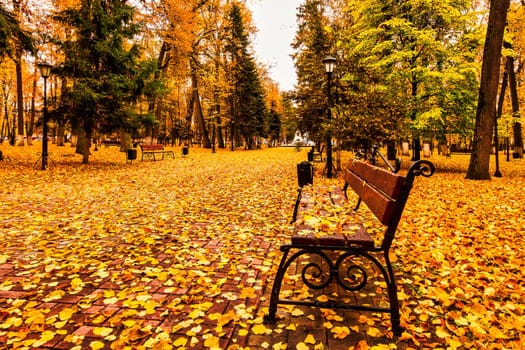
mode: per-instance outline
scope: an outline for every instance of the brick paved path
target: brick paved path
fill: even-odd
[[[124,165],[118,160],[80,169],[69,165],[65,169],[59,166],[44,173],[23,168],[28,175],[21,176],[13,170],[11,181],[0,186],[5,199],[0,209],[0,348],[85,349],[163,348],[198,349],[215,348],[294,349],[303,345],[310,349],[347,349],[367,341],[369,345],[389,342],[389,318],[384,315],[368,315],[297,308],[293,310],[279,309],[278,315],[282,317],[274,326],[262,325],[275,268],[281,255],[277,247],[289,238],[288,225],[296,189],[295,165],[306,155],[286,149],[289,157],[284,159],[277,149],[254,153],[244,152],[208,154],[193,151],[188,158]],[[336,339],[337,330],[346,325],[351,331],[350,335]],[[367,335],[371,328],[380,331],[374,338]]]

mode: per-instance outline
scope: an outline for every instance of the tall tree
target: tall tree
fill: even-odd
[[[61,43],[66,57],[62,73],[74,81],[69,97],[73,115],[73,122],[82,128],[85,142],[81,143],[77,149],[83,156],[83,162],[88,164],[92,139],[96,130],[101,127],[110,130],[124,126],[132,113],[130,105],[141,92],[143,85],[137,60],[140,53],[136,45],[127,46],[127,41],[131,41],[139,32],[139,27],[133,22],[134,8],[119,0],[83,0],[81,7],[68,9],[57,14],[55,18],[64,24],[77,29],[77,36]]]
[[[232,129],[231,134],[232,138],[237,134],[243,138],[247,148],[252,149],[255,145],[255,138],[264,134],[264,123],[267,112],[264,100],[264,92],[261,80],[255,60],[249,50],[250,41],[245,26],[241,7],[239,3],[233,1],[228,17],[230,35],[227,39],[226,50],[230,54],[232,65],[232,79],[231,83],[232,89],[231,97],[232,101],[232,121],[231,125]]]
[[[179,101],[173,101],[169,99],[169,90],[166,86],[171,82],[180,80],[180,76],[187,74],[189,57],[193,49],[192,45],[195,41],[197,16],[195,15],[201,0],[180,1],[172,0],[151,1],[143,1],[148,10],[141,12],[141,20],[147,23],[147,27],[153,29],[143,33],[141,45],[145,47],[146,54],[155,56],[157,68],[153,81],[150,85],[151,89],[147,94],[149,115],[154,117],[158,127],[150,130],[153,139],[154,134],[159,133],[167,136],[168,133],[177,134],[172,121],[168,122],[169,110],[173,109],[175,103],[175,108],[180,108]],[[159,35],[161,40],[159,45]]]
[[[512,116],[514,120],[513,126],[514,144],[514,152],[523,158],[523,144],[522,127],[519,96],[525,95],[525,69],[524,71],[525,62],[523,58],[525,47],[525,20],[525,1],[521,1],[521,4],[515,3],[511,3],[508,15],[507,28],[507,33],[504,44],[506,56],[511,62],[507,62],[507,71],[511,66],[513,71],[509,71],[509,86],[511,90],[511,100]]]
[[[352,94],[358,93],[352,100],[371,112],[371,118],[380,118],[379,125],[389,125],[393,121],[398,120],[401,126],[410,128],[414,146],[413,159],[419,159],[420,139],[438,124],[443,124],[447,117],[451,115],[467,119],[475,103],[474,96],[465,92],[471,90],[475,85],[475,52],[477,41],[475,28],[470,22],[472,17],[466,16],[472,5],[471,1],[455,1],[447,0],[438,2],[411,0],[404,1],[366,0],[364,1],[351,1],[348,8],[351,14],[346,36],[340,41],[346,49],[348,73],[343,79],[350,85]],[[393,129],[387,126],[386,131]],[[360,96],[361,101],[355,99]]]
[[[511,54],[506,57],[506,62],[505,67],[508,74],[508,78],[510,93],[511,101],[512,115],[515,121],[513,124],[514,146],[514,152],[519,158],[523,157],[523,147],[522,128],[520,120],[520,112],[518,92],[517,75],[515,69],[515,60],[513,54]],[[510,49],[512,49],[512,45],[507,43],[507,46],[504,42],[504,46],[506,46]]]
[[[326,110],[327,104],[326,93],[322,86],[327,82],[322,61],[330,52],[331,47],[329,35],[327,31],[328,21],[325,15],[325,8],[322,0],[306,0],[298,9],[297,17],[298,27],[292,46],[297,51],[294,55],[294,62],[296,70],[297,80],[296,94],[297,110],[299,122],[298,128],[302,131],[308,131],[313,139],[320,141],[324,135]]]
[[[24,145],[24,107],[23,84],[23,52],[35,52],[34,41],[30,34],[22,28],[20,21],[22,12],[20,1],[13,0],[13,12],[9,11],[5,8],[3,3],[0,3],[0,63],[6,56],[12,59],[15,64],[17,100],[17,120],[19,145]],[[16,135],[12,135],[13,140]]]
[[[485,180],[490,178],[489,168],[491,144],[494,126],[494,117],[496,110],[496,103],[499,80],[501,53],[508,9],[510,4],[510,0],[490,0],[490,9],[483,55],[481,78],[476,116],[475,132],[473,143],[473,148],[466,177],[468,179]]]
[[[18,41],[14,51],[14,58],[16,75],[17,87],[17,121],[18,143],[20,146],[24,146],[24,126],[24,91],[23,87],[24,83],[23,76],[23,61],[24,47],[20,45],[21,41]],[[22,0],[12,0],[14,12],[14,14],[19,20],[22,16]]]

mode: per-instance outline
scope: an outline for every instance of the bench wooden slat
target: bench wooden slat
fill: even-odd
[[[346,240],[344,235],[335,233],[333,234],[328,233],[325,235],[316,238],[313,228],[309,226],[303,225],[298,225],[295,230],[291,240],[292,244],[320,246],[320,245],[329,246],[337,246],[344,247],[346,244]]]
[[[163,151],[164,149],[163,145],[159,144],[144,144],[146,145],[141,145],[142,149],[146,151]]]
[[[354,173],[348,170],[345,175],[345,181],[356,193],[379,220],[383,225],[388,225],[392,214],[395,203],[395,201],[378,191],[368,183],[365,182]]]
[[[345,172],[345,181],[346,179],[346,175],[350,172],[357,174],[357,177],[366,178],[369,183],[392,198],[396,200],[401,192],[401,188],[404,180],[404,177],[398,174],[393,173],[381,168],[372,166],[361,161],[355,160],[350,162]]]
[[[331,190],[331,199],[334,205],[338,206],[342,206],[347,204],[348,200],[345,193],[344,192],[340,187],[337,187]]]

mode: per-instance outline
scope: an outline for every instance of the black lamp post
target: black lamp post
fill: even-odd
[[[332,74],[335,67],[336,62],[336,58],[331,56],[327,56],[323,61],[327,75],[327,90],[328,102],[327,115],[328,127],[326,139],[326,146],[327,154],[326,159],[327,159],[326,163],[327,177],[332,179],[333,175],[332,171],[333,169],[332,146],[331,133],[331,109],[332,105],[331,82]]]
[[[47,126],[48,121],[47,100],[47,79],[50,75],[52,66],[47,63],[42,63],[38,64],[38,68],[39,66],[41,76],[44,78],[44,97],[43,120],[43,130],[42,151],[41,155],[42,159],[42,170],[46,170],[48,163],[48,124]]]

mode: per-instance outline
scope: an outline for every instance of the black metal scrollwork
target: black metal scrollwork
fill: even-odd
[[[420,160],[418,161],[417,161],[411,165],[408,171],[408,176],[412,177],[418,176],[429,177],[433,175],[435,171],[435,167],[433,163],[427,160]]]
[[[337,274],[337,281],[339,285],[343,288],[348,291],[357,291],[361,289],[366,285],[368,277],[365,269],[361,266],[353,264],[347,267],[345,272],[344,272],[341,277],[341,273]]]
[[[310,262],[303,267],[301,273],[302,280],[305,285],[314,290],[319,290],[327,287],[335,280],[339,286],[348,291],[356,291],[360,290],[367,284],[368,276],[367,270],[363,265],[356,264],[351,260],[357,257],[362,257],[362,255],[348,252],[339,256],[335,263],[324,253],[314,252],[303,252],[303,254],[316,255],[320,258],[320,261]]]
[[[302,282],[310,288],[315,290],[319,290],[324,288],[328,286],[331,282],[333,278],[333,264],[329,258],[329,257],[324,254],[316,252],[314,253],[308,253],[321,257],[321,262],[311,262],[305,265],[302,270],[301,274]],[[324,261],[326,265],[321,263]]]
[[[368,278],[367,271],[363,264],[359,265],[354,263],[353,260],[358,257],[360,258],[364,257],[360,254],[355,254],[351,252],[346,253],[341,255],[336,262],[334,271],[337,271],[336,279],[338,284],[344,289],[348,291],[357,291],[362,289],[366,285]]]

